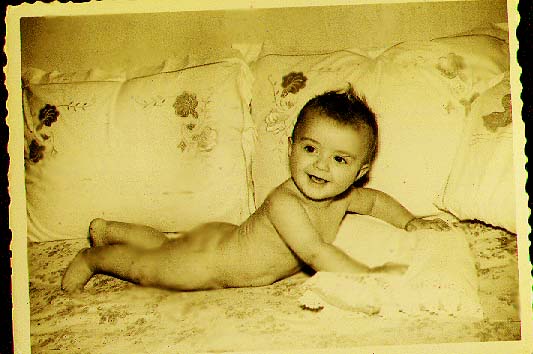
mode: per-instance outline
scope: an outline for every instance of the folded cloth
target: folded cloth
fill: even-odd
[[[318,272],[303,284],[305,290],[299,302],[304,308],[316,310],[331,306],[342,310],[360,312],[371,315],[376,314],[385,317],[395,317],[405,315],[431,315],[478,319],[484,318],[478,294],[478,281],[474,261],[463,233],[459,230],[444,231],[422,230],[408,233],[367,217],[358,216],[348,222],[353,241],[346,240],[347,228],[345,224],[336,245],[356,260],[372,268],[390,262],[408,264],[409,268],[404,275],[395,275],[375,273],[369,274],[356,274],[325,272]]]

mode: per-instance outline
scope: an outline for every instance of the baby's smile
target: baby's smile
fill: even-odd
[[[319,184],[324,184],[328,182],[330,182],[326,180],[317,176],[310,174],[308,174],[309,177],[312,182]]]

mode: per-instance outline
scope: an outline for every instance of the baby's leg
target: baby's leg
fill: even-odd
[[[217,246],[226,233],[222,232],[188,234],[178,239],[168,240],[157,247],[143,249],[129,244],[116,244],[82,249],[70,264],[63,277],[62,288],[69,292],[81,290],[93,275],[99,273],[107,274],[145,286],[149,286],[179,290],[194,290],[216,288],[223,286],[217,282],[219,269],[216,259],[220,256]]]
[[[111,245],[109,246],[98,246],[91,248],[85,248],[80,251],[69,265],[62,279],[62,289],[69,292],[81,290],[94,274],[99,273],[106,273],[111,274],[120,278],[133,281],[132,270],[135,259],[141,258],[141,249],[127,245]]]
[[[99,218],[92,221],[89,228],[89,232],[92,246],[100,246],[118,244],[126,244],[145,249],[155,248],[160,246],[168,240],[167,236],[163,233],[157,230],[147,226],[113,221],[107,221]]]

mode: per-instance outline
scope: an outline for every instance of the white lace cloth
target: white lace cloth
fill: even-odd
[[[476,319],[483,319],[483,313],[478,294],[478,283],[475,263],[464,235],[457,231],[441,232],[430,230],[422,230],[410,233],[389,226],[370,218],[359,216],[346,221],[351,230],[359,230],[357,235],[340,232],[336,244],[355,259],[372,267],[378,266],[388,262],[398,262],[410,265],[407,271],[404,275],[372,274],[357,274],[318,272],[302,285],[306,290],[299,300],[304,308],[318,310],[334,307],[341,310],[391,318],[409,315],[432,315]]]

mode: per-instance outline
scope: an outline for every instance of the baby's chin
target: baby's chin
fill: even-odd
[[[339,196],[343,194],[345,190],[336,191],[333,185],[332,186],[333,182],[324,181],[314,182],[309,183],[305,186],[300,186],[296,185],[299,190],[305,198],[311,201],[320,202],[336,199]]]

